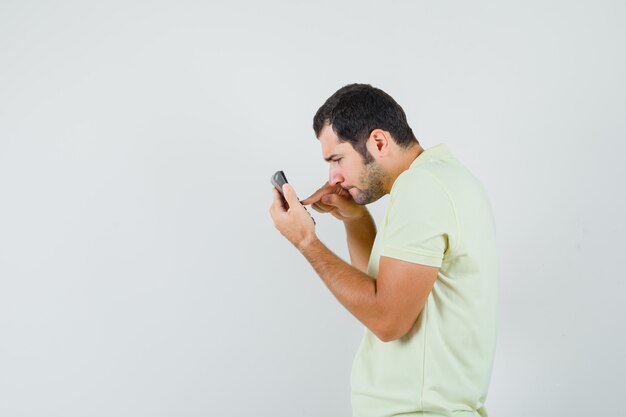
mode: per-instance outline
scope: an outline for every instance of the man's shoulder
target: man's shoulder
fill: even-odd
[[[396,179],[392,187],[390,194],[392,198],[401,196],[404,197],[429,191],[438,191],[445,190],[444,185],[436,170],[433,169],[426,164],[415,167],[411,167],[400,174]]]
[[[476,183],[481,183],[478,179],[468,168],[452,155],[448,154],[440,158],[431,158],[419,164],[412,165],[398,176],[391,191],[401,192],[407,189],[414,189],[418,187],[439,187],[448,193],[454,194],[455,190]],[[397,186],[397,190],[393,190]]]

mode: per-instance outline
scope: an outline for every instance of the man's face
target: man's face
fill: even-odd
[[[322,148],[323,158],[329,162],[329,182],[332,186],[337,184],[349,192],[356,203],[360,205],[368,204],[377,200],[385,194],[383,185],[385,176],[379,164],[374,160],[366,164],[362,156],[347,142],[339,142],[339,138],[328,123],[320,133],[319,138]]]

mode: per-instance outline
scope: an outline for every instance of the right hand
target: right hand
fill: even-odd
[[[348,191],[344,189],[339,185],[332,185],[327,182],[323,186],[307,198],[300,202],[304,205],[310,205],[315,210],[321,213],[330,213],[336,218],[345,222],[359,219],[367,213],[367,208],[356,203]]]

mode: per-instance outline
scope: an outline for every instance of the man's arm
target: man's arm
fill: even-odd
[[[368,210],[365,210],[363,217],[355,219],[348,219],[344,220],[344,224],[347,237],[347,242],[352,266],[367,274],[369,260],[376,235],[376,227],[372,217]]]
[[[434,284],[439,268],[410,263],[387,257],[381,257],[378,278],[374,280],[366,274],[347,264],[333,253],[317,239],[304,242],[297,247],[310,263],[329,289],[342,305],[384,342],[395,340],[405,335],[413,326],[419,315]]]
[[[289,205],[289,209],[285,209],[282,198],[277,190],[273,189],[274,199],[270,212],[276,227],[307,259],[336,298],[361,322],[383,341],[390,341],[400,338],[412,328],[420,313],[434,284],[439,268],[402,261],[391,257],[381,256],[376,280],[340,259],[320,242],[315,233],[315,226],[309,214],[299,202],[295,192],[289,184],[284,184],[283,189],[284,195]]]
[[[371,252],[376,234],[376,226],[371,215],[365,206],[356,204],[350,194],[339,186],[327,183],[300,203],[306,205],[311,204],[311,207],[315,210],[322,213],[330,213],[335,217],[343,222],[346,231],[348,248],[352,265],[362,271],[367,272],[368,265]]]

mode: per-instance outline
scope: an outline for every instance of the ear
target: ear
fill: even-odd
[[[390,151],[391,147],[391,143],[392,139],[389,133],[381,129],[374,129],[371,133],[368,140],[367,145],[368,149],[372,155],[377,155],[382,157],[388,155]]]

